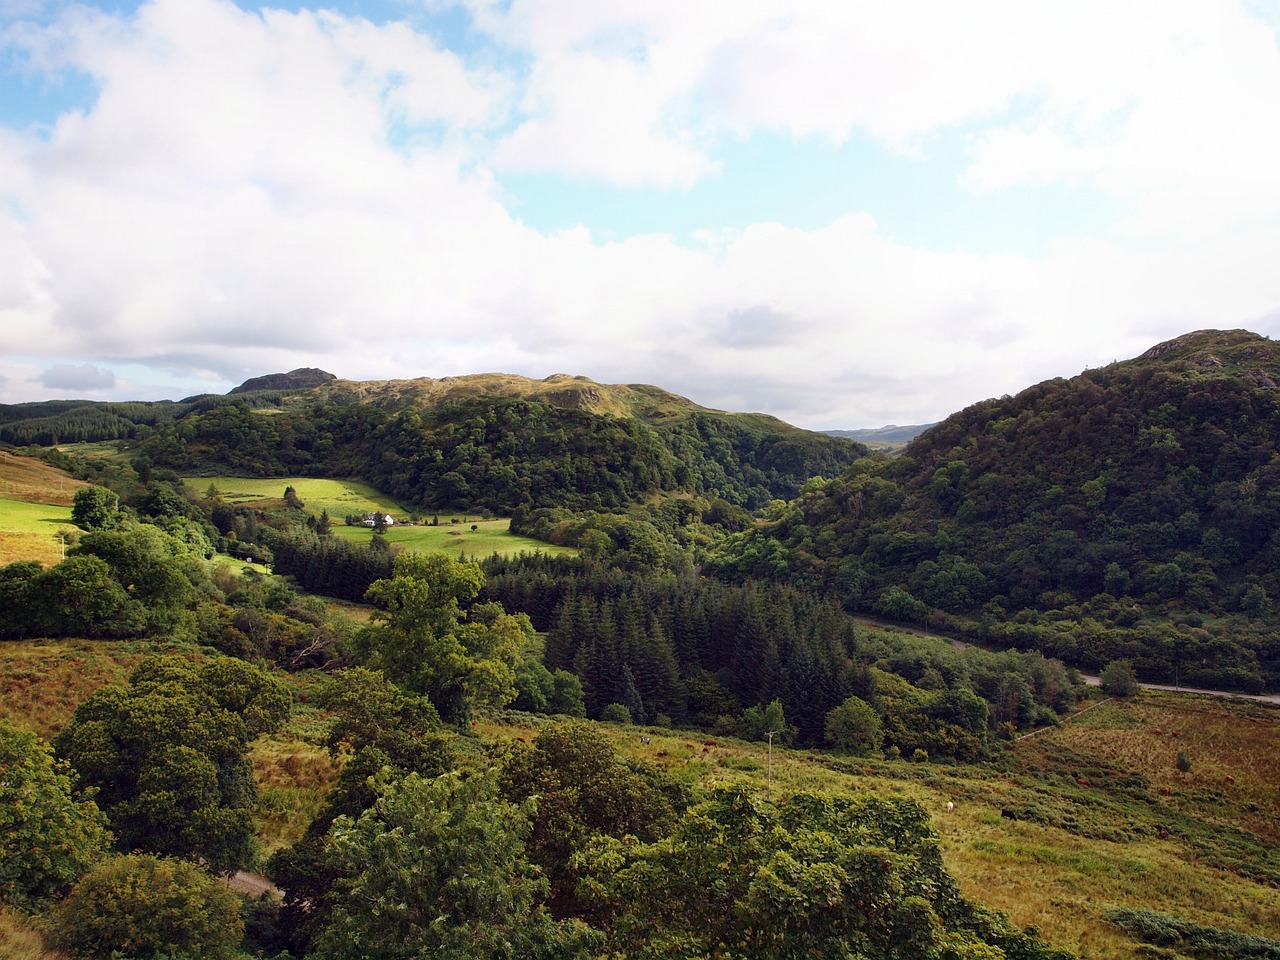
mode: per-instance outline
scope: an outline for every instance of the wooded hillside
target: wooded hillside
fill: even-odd
[[[838,480],[809,490],[762,529],[745,534],[720,557],[719,570],[738,577],[782,567],[793,582],[836,592],[847,606],[911,622],[944,613],[948,622],[989,640],[1034,648],[1092,668],[1118,657],[1131,657],[1150,680],[1252,688],[1280,683],[1275,599],[1280,596],[1280,395],[1280,345],[1245,331],[1202,331],[1159,345],[1138,358],[973,405],[925,432],[896,460],[867,458]]]

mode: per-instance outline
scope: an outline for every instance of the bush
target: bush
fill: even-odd
[[[1175,947],[1179,952],[1214,960],[1230,958],[1255,958],[1259,960],[1280,960],[1280,941],[1250,935],[1196,924],[1173,916],[1140,909],[1117,909],[1108,912],[1105,917],[1143,942],[1164,947]]]
[[[858,754],[865,754],[880,746],[882,741],[882,729],[879,714],[865,701],[858,697],[852,696],[827,713],[824,728],[825,739],[838,749]]]
[[[632,716],[630,711],[625,705],[617,703],[611,703],[603,707],[601,711],[600,719],[605,722],[628,724],[632,723]]]
[[[106,960],[117,952],[134,960],[159,960],[178,954],[218,960],[232,956],[243,935],[239,896],[193,863],[145,854],[132,854],[110,858],[85,876],[55,913],[52,927],[57,945],[86,956]]]
[[[1127,660],[1116,660],[1107,664],[1102,671],[1100,677],[1102,690],[1110,696],[1119,697],[1130,697],[1137,693],[1139,688],[1132,664]]]

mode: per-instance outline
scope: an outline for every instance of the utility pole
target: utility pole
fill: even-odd
[[[771,793],[772,754],[772,748],[773,738],[776,734],[776,731],[770,731],[765,734],[768,739],[768,756],[767,779],[767,795]]]

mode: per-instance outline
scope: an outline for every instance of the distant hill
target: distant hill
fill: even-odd
[[[775,417],[763,413],[737,414],[701,406],[686,398],[653,385],[641,384],[602,384],[583,376],[556,373],[541,380],[498,372],[446,377],[382,381],[356,381],[334,380],[321,386],[313,397],[339,403],[358,401],[388,408],[411,405],[428,410],[443,404],[482,397],[515,399],[599,415],[638,419],[653,425],[669,423],[697,415],[728,417],[764,430],[786,433],[808,433]]]
[[[16,445],[51,445],[88,441],[121,441],[153,465],[182,471],[267,476],[337,476],[363,479],[404,504],[427,508],[474,507],[503,512],[526,508],[615,509],[659,496],[696,496],[753,509],[773,500],[794,497],[811,476],[836,476],[868,451],[861,443],[803,430],[764,414],[742,414],[710,409],[652,385],[603,385],[584,377],[559,374],[539,380],[503,374],[387,381],[346,381],[320,370],[302,369],[248,380],[228,394],[195,396],[176,403],[99,403],[76,401],[0,406],[0,441]]]
[[[823,582],[850,606],[909,621],[940,614],[982,638],[1029,647],[1093,668],[1120,657],[1131,657],[1149,679],[1244,687],[1280,686],[1280,460],[1280,344],[1246,331],[1205,330],[1159,344],[1139,357],[973,405],[920,434],[895,461],[860,463],[853,472],[798,500],[786,517],[746,539],[755,541],[724,564],[739,573],[763,556],[776,567],[780,555],[799,580]]]
[[[285,390],[290,391],[303,390],[319,386],[337,379],[335,375],[316,368],[299,368],[287,373],[271,374],[250,379],[229,391],[232,394],[265,391]]]
[[[890,425],[878,428],[867,428],[848,430],[833,430],[823,431],[828,435],[848,438],[864,443],[871,447],[898,447],[906,444],[935,424],[929,424],[900,426]]]

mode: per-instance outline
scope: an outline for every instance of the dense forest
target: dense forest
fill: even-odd
[[[729,414],[698,408],[686,401],[668,404],[650,418],[594,412],[544,401],[492,395],[450,397],[424,405],[398,395],[364,402],[352,395],[313,391],[256,390],[246,393],[238,390],[225,397],[202,396],[175,403],[97,404],[72,401],[0,406],[0,443],[45,446],[88,441],[131,441],[134,457],[152,466],[189,473],[219,471],[252,476],[306,475],[362,478],[410,507],[426,509],[465,505],[509,513],[519,508],[619,509],[657,495],[697,494],[756,509],[774,498],[792,498],[811,475],[840,473],[867,450],[846,439],[798,430],[767,417]]]

